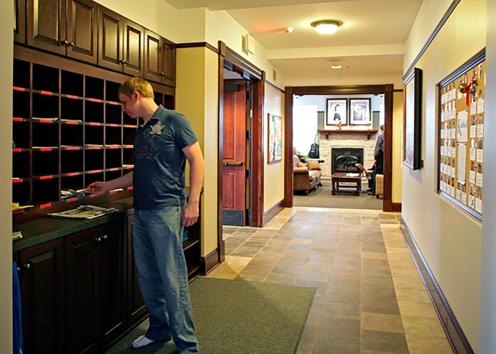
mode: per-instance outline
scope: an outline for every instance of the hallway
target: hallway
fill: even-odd
[[[424,285],[419,276],[400,229],[399,214],[367,210],[325,209],[296,207],[284,210],[262,229],[225,227],[226,261],[211,273],[210,277],[289,284],[316,287],[316,293],[299,346],[298,353],[340,353],[397,353],[440,354],[452,352]]]

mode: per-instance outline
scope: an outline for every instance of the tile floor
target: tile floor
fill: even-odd
[[[338,354],[353,353],[373,354],[386,353],[442,354],[452,352],[439,320],[413,261],[399,227],[399,214],[367,210],[351,210],[295,207],[290,209],[285,209],[263,228],[243,228],[225,227],[226,261],[211,273],[209,277],[280,283],[316,287],[316,293],[298,349],[298,353]]]

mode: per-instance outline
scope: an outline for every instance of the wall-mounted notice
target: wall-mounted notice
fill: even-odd
[[[485,91],[486,71],[485,51],[482,51],[475,56],[438,84],[440,102],[439,117],[439,137],[438,152],[439,156],[438,181],[438,193],[477,219],[482,219],[484,150]]]

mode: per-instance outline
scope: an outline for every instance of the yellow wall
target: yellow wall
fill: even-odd
[[[12,353],[12,258],[12,241],[10,236],[12,232],[12,217],[11,213],[12,189],[11,179],[12,175],[11,151],[12,143],[12,120],[8,117],[12,117],[12,80],[13,48],[12,16],[2,16],[0,23],[0,63],[0,113],[1,120],[0,139],[0,160],[3,161],[0,170],[0,218],[0,226],[0,281],[2,285],[0,289],[0,353]],[[8,0],[1,0],[0,4],[4,14],[13,14],[13,2]]]
[[[217,54],[208,49],[201,47],[195,48],[178,48],[176,55],[177,59],[176,80],[176,109],[184,114],[190,121],[198,137],[205,159],[205,167],[204,189],[202,201],[202,256],[207,255],[217,247],[217,176],[218,154],[218,61]]]
[[[486,0],[462,0],[416,66],[423,70],[422,149],[422,156],[424,160],[424,168],[414,172],[403,166],[403,210],[402,215],[413,235],[456,316],[474,349],[478,352],[480,332],[480,313],[479,309],[480,297],[481,247],[482,225],[449,203],[439,197],[436,191],[437,181],[437,132],[436,128],[437,114],[437,99],[436,84],[486,45]],[[432,4],[441,4],[436,0],[423,1],[431,6],[423,6],[419,15],[426,18],[432,16]],[[423,39],[416,37],[407,39],[410,44]],[[406,57],[414,58],[417,53],[407,53]],[[414,28],[410,33],[415,34],[419,32]],[[423,8],[428,8],[431,12],[423,12]],[[437,11],[445,12],[446,8]]]
[[[402,146],[403,124],[403,92],[394,92],[393,99],[393,138],[392,161],[392,203],[401,203],[402,199]]]
[[[265,101],[263,122],[264,130],[263,142],[264,146],[264,204],[263,208],[265,212],[268,210],[283,199],[284,199],[284,159],[279,162],[269,164],[267,163],[268,149],[268,114],[274,114],[283,117],[283,133],[284,131],[284,94],[267,83],[265,86]]]

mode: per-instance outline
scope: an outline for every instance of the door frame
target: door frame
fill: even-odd
[[[392,200],[392,154],[393,114],[393,100],[394,84],[384,84],[382,85],[354,85],[332,86],[289,86],[285,87],[285,148],[284,155],[285,163],[284,182],[285,180],[283,207],[293,207],[293,99],[293,95],[337,95],[372,94],[384,94],[384,118],[384,181],[383,210],[388,212],[395,211]]]
[[[218,70],[218,178],[218,234],[219,256],[220,262],[223,262],[225,257],[225,247],[223,239],[222,224],[223,217],[222,204],[222,186],[223,166],[222,162],[223,148],[223,106],[224,84],[224,68],[237,72],[245,79],[251,82],[251,88],[250,96],[252,115],[249,126],[251,139],[250,144],[250,159],[248,167],[251,172],[251,178],[249,179],[250,201],[250,209],[251,217],[249,221],[249,226],[257,227],[261,227],[263,222],[264,185],[264,176],[263,171],[264,165],[263,126],[263,112],[265,80],[265,72],[249,62],[227,46],[220,40],[218,44],[219,51]]]

